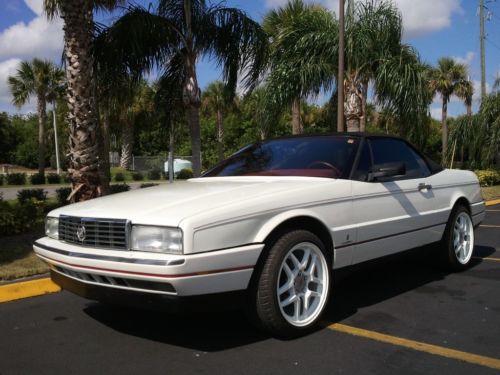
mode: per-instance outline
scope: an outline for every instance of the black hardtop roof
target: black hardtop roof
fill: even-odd
[[[269,140],[274,140],[294,138],[319,137],[326,136],[348,137],[365,138],[387,138],[403,140],[403,141],[408,142],[406,139],[398,136],[391,135],[370,133],[356,132],[327,132],[325,133],[309,133],[305,134],[289,135],[268,139]]]

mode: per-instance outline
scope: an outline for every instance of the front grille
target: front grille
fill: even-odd
[[[68,268],[52,265],[53,269],[60,273],[82,281],[96,284],[128,288],[141,289],[145,291],[149,291],[162,292],[172,294],[176,293],[176,291],[172,284],[163,282],[154,282],[150,281],[116,277],[81,272],[72,270]]]
[[[127,249],[127,220],[117,219],[101,219],[67,216],[61,215],[59,218],[59,239],[66,242],[86,246],[90,246],[98,248],[121,249]]]

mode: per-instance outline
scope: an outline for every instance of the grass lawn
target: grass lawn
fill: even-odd
[[[46,264],[39,259],[34,253],[32,249],[33,242],[44,235],[44,228],[43,224],[39,224],[31,232],[18,235],[0,238],[2,244],[0,252],[0,281],[6,281],[29,276],[41,274],[48,272],[48,268]]]
[[[483,187],[481,188],[484,199],[487,200],[500,199],[500,185],[493,185],[495,186]]]

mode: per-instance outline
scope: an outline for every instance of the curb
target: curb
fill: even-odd
[[[42,295],[50,293],[58,292],[62,289],[59,286],[52,282],[50,278],[42,278],[28,281],[16,282],[4,285],[0,285],[0,303],[5,302]],[[485,201],[485,206],[490,206],[500,204],[500,199]]]
[[[52,282],[50,278],[44,278],[28,281],[16,282],[9,284],[0,286],[0,303],[7,302],[30,297],[42,295],[55,292],[59,292],[61,288]]]
[[[485,205],[488,206],[490,206],[500,204],[500,199],[493,199],[495,200],[491,200],[485,201]]]

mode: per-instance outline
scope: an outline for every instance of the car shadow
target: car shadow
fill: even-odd
[[[93,319],[118,332],[165,344],[183,347],[200,352],[216,352],[251,344],[273,338],[251,325],[242,310],[228,310],[229,306],[223,306],[220,311],[206,312],[194,312],[177,314],[112,306],[94,302],[86,304],[84,312]],[[336,271],[333,282],[333,292],[324,319],[330,323],[339,322],[355,314],[359,308],[376,304],[393,297],[437,280],[441,280],[449,274],[435,265],[435,256],[430,256],[431,248],[423,248],[389,257],[344,270]],[[479,258],[490,256],[496,249],[490,247],[476,246],[471,268],[475,267],[483,261]]]

